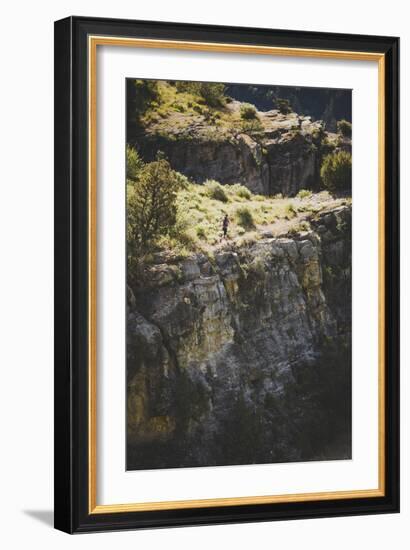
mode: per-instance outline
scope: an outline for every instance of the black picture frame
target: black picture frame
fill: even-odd
[[[279,30],[77,17],[69,17],[55,23],[55,490],[55,528],[69,533],[180,526],[314,518],[363,514],[393,513],[399,511],[399,39],[394,37],[352,35]],[[90,35],[96,35],[216,43],[381,53],[385,58],[385,232],[385,409],[385,493],[382,497],[325,500],[151,511],[127,511],[95,514],[89,512],[89,434],[88,317],[89,309],[88,235],[89,210],[87,185],[88,177],[88,73],[87,40]]]

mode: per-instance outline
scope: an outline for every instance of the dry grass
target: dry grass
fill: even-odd
[[[179,254],[188,254],[193,251],[209,252],[226,242],[222,239],[222,221],[226,213],[229,218],[228,242],[235,242],[239,245],[262,238],[267,231],[275,235],[295,232],[308,229],[308,225],[305,221],[308,216],[330,206],[337,206],[337,201],[326,192],[306,196],[302,199],[297,197],[293,198],[271,197],[253,194],[246,188],[240,184],[222,186],[223,194],[210,192],[209,185],[190,184],[178,194],[178,217],[176,226],[169,235],[162,238],[159,243],[160,248],[172,249]],[[216,182],[212,182],[212,189],[218,188]],[[225,199],[220,201],[215,195]]]
[[[176,131],[185,133],[188,138],[192,130],[192,124],[201,126],[200,133],[203,138],[208,137],[214,139],[224,139],[237,132],[243,122],[240,116],[239,110],[232,110],[227,104],[214,107],[205,104],[204,98],[193,93],[179,90],[168,82],[164,81],[158,83],[159,97],[145,113],[141,120],[143,126],[148,127],[157,134],[171,137]]]

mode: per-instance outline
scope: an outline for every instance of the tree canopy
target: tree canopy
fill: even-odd
[[[177,207],[176,201],[177,193],[185,184],[185,179],[172,169],[168,161],[163,156],[159,155],[155,161],[141,165],[134,178],[128,181],[129,190],[127,194],[127,225],[128,257],[137,260],[147,254],[160,236],[169,232],[176,223]],[[127,158],[131,158],[131,162],[135,162],[135,155],[127,154]],[[133,164],[129,167],[127,163],[127,169],[132,173],[131,168]]]
[[[333,193],[343,191],[348,191],[351,189],[352,177],[352,159],[351,154],[345,151],[340,151],[324,157],[321,169],[321,176],[323,183],[328,190]]]

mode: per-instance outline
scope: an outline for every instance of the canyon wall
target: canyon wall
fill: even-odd
[[[338,145],[336,134],[326,134],[321,121],[312,122],[310,118],[293,113],[282,115],[277,109],[258,114],[259,130],[254,132],[243,132],[239,127],[236,132],[228,131],[220,126],[213,126],[199,118],[187,128],[168,128],[166,133],[159,133],[155,127],[144,131],[144,135],[136,139],[135,144],[146,161],[154,160],[157,151],[162,151],[168,159],[172,167],[197,183],[202,183],[208,179],[214,179],[223,184],[242,183],[254,193],[266,195],[274,195],[280,193],[286,196],[295,196],[300,189],[320,190],[320,168],[323,156]],[[346,141],[345,147],[350,149],[350,140]]]
[[[351,397],[350,374],[351,364],[351,207],[343,206],[317,215],[310,220],[311,230],[282,237],[264,239],[239,247],[232,244],[210,258],[200,254],[172,259],[159,252],[146,272],[143,286],[128,288],[127,371],[128,469],[253,463],[350,458],[350,419]]]

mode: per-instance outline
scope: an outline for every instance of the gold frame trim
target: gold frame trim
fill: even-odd
[[[89,426],[88,449],[89,462],[88,473],[89,482],[88,486],[89,514],[168,510],[256,504],[298,502],[360,498],[372,498],[385,496],[385,234],[384,230],[385,212],[385,57],[383,53],[341,51],[232,44],[97,36],[88,36],[88,108],[89,142],[88,182],[89,216],[88,238],[89,250],[89,304],[88,325],[89,345],[88,368],[89,390]],[[96,125],[96,104],[97,88],[96,73],[97,45],[130,47],[254,54],[294,57],[306,57],[374,61],[378,62],[378,199],[378,232],[379,248],[378,253],[379,285],[378,289],[379,301],[378,336],[379,340],[378,379],[378,488],[366,490],[336,491],[296,494],[172,501],[148,502],[125,504],[97,505],[97,411],[96,378],[97,374],[96,331],[97,312],[96,295],[97,258],[96,207],[97,168],[96,147],[97,132]]]

